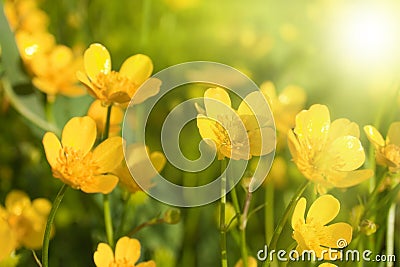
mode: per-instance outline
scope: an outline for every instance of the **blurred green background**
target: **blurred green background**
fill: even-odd
[[[50,17],[49,29],[59,43],[84,49],[91,43],[98,42],[107,47],[112,55],[113,66],[116,70],[128,56],[138,53],[149,55],[153,61],[156,72],[172,65],[195,60],[214,61],[232,66],[244,72],[259,85],[268,79],[274,83],[278,91],[291,83],[304,88],[307,94],[306,108],[315,103],[329,105],[332,119],[345,117],[361,125],[378,123],[384,134],[391,122],[399,119],[399,99],[397,93],[400,62],[400,1],[359,1],[307,0],[285,1],[261,0],[243,1],[229,0],[131,0],[112,1],[100,0],[63,0],[57,1],[41,0],[40,6]],[[38,197],[54,198],[61,183],[52,176],[41,145],[42,130],[38,130],[12,108],[1,90],[0,102],[0,203],[4,203],[5,196],[12,189],[23,189],[32,199]],[[159,267],[219,266],[219,239],[216,218],[217,202],[204,207],[182,209],[182,221],[176,225],[159,225],[147,228],[136,235],[142,243],[144,259],[155,259]],[[50,244],[50,266],[94,266],[92,255],[99,241],[105,240],[100,196],[87,195],[79,191],[69,190],[56,217],[56,234]],[[126,231],[166,210],[166,206],[138,193],[130,200]],[[288,169],[285,173],[286,186],[276,191],[276,220],[283,211],[296,187],[303,179],[290,161],[290,154],[285,149],[279,153],[287,160]],[[60,129],[70,117],[85,114],[92,98],[88,96],[72,99],[61,96],[56,99],[55,114]],[[186,86],[178,89],[159,105],[156,116],[152,117],[149,125],[157,125],[176,104],[194,96],[202,97],[205,87]],[[264,213],[260,211],[252,216],[248,226],[248,245],[252,255],[264,246]],[[351,209],[368,190],[368,183],[344,192],[334,189],[334,194],[340,198],[342,203],[341,217],[348,218]],[[200,137],[193,123],[182,134],[188,156],[196,155]],[[228,240],[229,262],[232,267],[241,254],[235,241],[239,234],[232,230]],[[116,225],[122,213],[121,203],[127,200],[118,188],[114,193],[113,213]],[[179,172],[168,165],[162,172],[178,182],[193,179],[191,174]],[[22,249],[20,266],[36,266],[30,251]],[[148,144],[152,150],[160,150],[158,131],[153,131]],[[264,203],[264,187],[256,192],[252,209]],[[281,246],[285,249],[291,242],[291,229],[287,228]],[[45,98],[42,93],[28,91],[19,97],[28,97],[33,93],[40,104]],[[219,164],[214,164],[205,174],[210,177],[219,175]],[[242,202],[245,192],[239,188],[239,197]],[[369,148],[365,136],[361,134],[362,143]],[[1,31],[3,47],[8,42]],[[400,244],[397,236],[397,249]]]

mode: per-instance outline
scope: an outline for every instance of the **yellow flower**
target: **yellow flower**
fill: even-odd
[[[113,173],[118,176],[120,180],[120,184],[130,192],[134,193],[143,189],[148,189],[154,186],[151,180],[155,175],[163,169],[166,163],[166,158],[162,153],[157,151],[150,153],[148,147],[140,144],[133,144],[128,146],[125,152],[126,157],[126,161],[122,161],[120,165],[111,173]],[[141,173],[141,176],[133,178],[128,168],[133,168],[137,170]],[[149,167],[148,156],[155,169]],[[135,182],[140,178],[140,186]]]
[[[249,107],[247,103],[251,103],[250,99],[255,100],[252,98],[260,96],[256,92],[248,95],[239,106],[237,112],[231,108],[231,101],[227,92],[223,88],[209,88],[204,95],[204,99],[205,111],[197,116],[197,125],[202,138],[209,144],[216,147],[219,161],[225,157],[237,160],[243,159],[247,160],[254,156],[264,155],[270,153],[275,147],[275,133],[270,120],[266,116],[260,123],[258,120],[262,114],[255,115]],[[209,140],[213,141],[210,144]]]
[[[151,60],[148,56],[141,54],[134,55],[125,60],[121,67],[119,72],[111,70],[111,58],[109,52],[103,45],[97,43],[92,45],[84,52],[84,65],[85,73],[81,72],[77,72],[78,79],[84,84],[86,85],[89,91],[93,96],[102,101],[104,105],[109,105],[114,103],[123,104],[129,102],[138,89],[150,76],[153,70],[153,65]],[[148,92],[147,97],[151,96],[157,93],[159,89],[158,87],[154,87],[152,92]]]
[[[96,124],[92,118],[87,116],[83,117],[75,117],[68,121],[62,132],[61,143],[54,133],[48,131],[43,138],[43,143],[47,159],[51,167],[54,176],[75,189],[79,189],[87,193],[109,193],[114,189],[118,182],[118,177],[109,173],[119,165],[123,158],[122,146],[123,142],[121,137],[110,137],[97,146],[93,151],[91,151],[96,139]]]
[[[97,128],[98,134],[100,134],[104,132],[106,122],[107,108],[106,106],[103,106],[100,100],[95,100],[90,106],[87,115],[95,120]],[[109,136],[113,136],[118,135],[121,129],[121,124],[124,116],[124,112],[122,108],[117,106],[113,106],[111,111],[109,131]]]
[[[377,163],[384,166],[388,166],[391,172],[400,172],[400,122],[395,122],[390,125],[385,141],[376,128],[370,125],[365,126],[364,130],[370,142],[374,145],[376,152],[376,159]]]
[[[368,169],[362,170],[355,170],[364,164],[365,158],[364,150],[359,139],[359,129],[357,124],[344,118],[335,120],[331,123],[329,111],[327,107],[323,105],[312,105],[309,110],[304,110],[296,116],[296,127],[288,132],[288,145],[294,161],[301,173],[308,179],[315,183],[317,189],[320,194],[324,194],[329,189],[333,187],[344,188],[351,187],[364,181],[373,175],[373,171]]]
[[[32,34],[28,32],[24,31],[17,31],[15,35],[16,41],[21,57],[30,71],[30,62],[34,56],[51,51],[55,44],[55,40],[54,36],[47,32],[43,32]]]
[[[84,87],[78,84],[78,81],[75,74],[82,64],[82,60],[75,57],[71,49],[68,47],[61,45],[57,45],[52,50],[47,53],[40,53],[33,57],[30,64],[32,72],[36,77],[33,78],[33,84],[40,90],[47,94],[51,98],[58,94],[69,96],[76,96],[83,95],[85,91]]]
[[[14,190],[7,195],[5,201],[5,207],[0,206],[0,261],[9,256],[11,252],[20,247],[23,246],[29,249],[39,249],[42,244],[47,218],[51,208],[51,203],[47,200],[42,198],[38,198],[31,202],[30,198],[23,191]]]
[[[323,263],[318,266],[319,267],[337,267],[339,266],[329,263]]]
[[[248,259],[248,261],[247,266],[250,267],[257,267],[257,260],[253,257],[249,256]],[[235,267],[243,267],[243,261],[241,258],[235,265]]]
[[[119,239],[116,245],[114,254],[111,248],[108,244],[104,243],[99,244],[93,258],[96,266],[101,267],[155,267],[156,265],[154,261],[149,261],[140,263],[136,265],[136,262],[139,260],[141,247],[140,243],[137,239],[133,239],[125,236]]]
[[[260,87],[261,91],[268,101],[272,110],[277,131],[281,134],[282,137],[286,138],[286,135],[289,129],[292,129],[295,125],[295,118],[298,113],[303,109],[306,101],[306,95],[304,90],[300,87],[292,85],[286,86],[279,95],[277,95],[275,87],[273,83],[268,81],[263,83]]]
[[[294,210],[292,218],[293,237],[298,244],[296,249],[300,255],[306,250],[315,252],[316,257],[330,260],[330,256],[339,260],[340,253],[336,253],[332,250],[338,250],[347,246],[352,240],[352,226],[343,222],[326,225],[334,219],[338,215],[340,208],[340,203],[334,196],[326,194],[316,199],[309,209],[306,219],[304,219],[307,202],[305,198],[301,198],[298,202]],[[331,254],[327,253],[328,249],[331,249]]]

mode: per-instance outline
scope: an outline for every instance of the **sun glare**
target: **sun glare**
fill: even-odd
[[[353,64],[375,64],[379,65],[392,63],[399,56],[400,26],[400,14],[395,15],[399,10],[388,5],[383,5],[384,1],[382,4],[376,5],[361,4],[343,9],[335,20],[335,27],[334,42],[335,50],[344,58]]]

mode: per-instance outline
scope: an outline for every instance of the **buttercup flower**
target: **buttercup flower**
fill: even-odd
[[[75,74],[82,64],[82,61],[78,58],[76,58],[70,48],[62,45],[57,45],[48,53],[41,53],[32,58],[30,65],[33,73],[36,77],[33,78],[33,84],[40,90],[47,94],[52,99],[56,94],[60,94],[68,96],[76,96],[83,95],[85,91],[84,87],[79,84]]]
[[[137,184],[135,179],[140,179],[140,184],[144,189],[148,189],[154,186],[154,183],[150,180],[159,172],[163,169],[166,163],[166,158],[162,153],[157,151],[150,153],[149,148],[145,146],[138,144],[133,144],[128,146],[125,153],[126,155],[126,162],[124,159],[121,164],[112,172],[119,177],[121,185],[130,192],[134,193],[138,191],[142,191],[142,188]],[[128,168],[129,165],[129,168],[134,168],[140,172],[141,176],[133,178]],[[149,168],[149,164],[148,160],[149,158],[154,168]]]
[[[364,130],[369,140],[375,148],[376,152],[376,162],[381,165],[389,167],[390,172],[400,172],[400,122],[395,122],[390,125],[385,141],[376,128],[370,125],[365,126]]]
[[[334,253],[333,249],[341,249],[347,246],[352,240],[352,226],[343,222],[326,225],[334,219],[338,215],[340,208],[340,203],[336,198],[331,195],[324,195],[317,198],[308,211],[306,219],[304,218],[307,202],[305,198],[301,198],[298,202],[294,210],[292,218],[293,237],[298,244],[296,248],[300,256],[305,250],[314,251],[317,258],[323,258],[329,261],[331,256],[336,259],[339,259],[341,253]],[[328,249],[331,249],[331,254],[328,253]]]
[[[47,159],[51,167],[54,176],[75,189],[79,189],[87,193],[101,193],[106,194],[111,192],[118,183],[118,177],[110,173],[114,168],[120,164],[123,158],[122,147],[123,142],[121,137],[110,137],[97,146],[93,151],[91,151],[96,139],[96,124],[92,118],[87,116],[83,117],[75,117],[68,121],[62,132],[61,143],[54,133],[48,131],[43,138],[43,143]]]
[[[141,247],[140,243],[137,239],[133,239],[128,237],[123,237],[118,240],[115,249],[115,255],[111,248],[108,244],[104,243],[99,244],[93,258],[96,266],[99,267],[155,267],[156,265],[154,261],[149,261],[140,263],[136,265],[136,262],[139,260]]]
[[[327,107],[323,105],[312,105],[309,110],[305,110],[299,113],[296,117],[296,127],[288,132],[288,145],[294,161],[300,171],[305,177],[315,183],[317,189],[320,194],[324,194],[328,189],[333,187],[344,188],[351,187],[364,181],[373,175],[373,171],[368,169],[362,170],[355,170],[364,164],[365,158],[364,150],[359,139],[359,129],[357,124],[346,119],[337,119],[331,123],[329,111]]]
[[[149,78],[153,70],[153,65],[151,60],[148,56],[141,54],[134,55],[125,60],[121,67],[119,72],[111,70],[111,58],[107,49],[102,44],[91,44],[84,54],[84,65],[85,73],[81,72],[77,72],[77,76],[80,81],[87,86],[90,94],[102,101],[104,105],[109,105],[114,103],[123,104],[129,102],[131,98],[142,84]],[[152,86],[150,91],[146,93],[146,98],[155,95],[159,90],[159,83],[158,86]]]
[[[263,114],[259,114],[255,115],[249,107],[247,103],[251,103],[254,97],[260,97],[261,93],[255,92],[248,95],[239,106],[237,112],[231,108],[231,101],[227,92],[221,88],[209,88],[204,95],[204,100],[205,110],[199,112],[206,113],[197,115],[197,126],[202,137],[209,144],[216,147],[219,161],[225,157],[236,160],[243,159],[247,160],[254,156],[264,155],[270,153],[275,147],[275,134],[272,120]]]
[[[10,255],[12,251],[22,246],[23,246],[29,249],[39,249],[42,244],[47,218],[51,208],[51,204],[47,199],[41,198],[36,199],[31,202],[30,198],[23,191],[14,190],[7,195],[5,201],[5,207],[0,206],[0,261],[1,261]]]
[[[268,81],[261,84],[260,89],[266,99],[267,99],[273,114],[276,128],[279,134],[277,144],[278,146],[286,143],[286,137],[288,130],[293,128],[295,125],[295,118],[298,113],[303,109],[306,101],[306,95],[304,90],[300,87],[292,85],[286,86],[278,96],[275,87],[273,83]]]

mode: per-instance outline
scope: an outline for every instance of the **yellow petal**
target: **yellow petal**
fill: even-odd
[[[6,221],[2,219],[0,219],[0,240],[2,240],[2,242],[0,242],[0,262],[5,259],[15,250],[17,246],[17,242],[16,237]]]
[[[331,123],[330,129],[329,132],[329,140],[334,140],[342,136],[344,136],[348,135],[353,136],[359,138],[359,128],[357,124],[348,120],[349,119],[342,118],[341,119],[337,119]]]
[[[253,121],[251,129],[245,122],[246,129],[250,130],[263,127],[268,125],[269,126],[273,126],[273,121],[272,114],[270,111],[267,100],[260,91],[256,91],[247,95],[244,99],[240,104],[237,112],[241,117],[244,115],[254,117],[254,119],[248,121]]]
[[[125,60],[122,65],[120,69],[119,73],[127,77],[137,85],[139,86],[140,85],[149,78],[153,70],[153,65],[152,60],[147,56],[142,54],[139,54],[132,56]]]
[[[69,147],[74,149],[78,151],[79,150],[85,155],[90,151],[96,139],[96,126],[95,121],[91,118],[87,116],[83,117],[75,117],[68,121],[62,132],[61,144],[62,142],[63,147]]]
[[[295,164],[301,155],[301,148],[299,143],[293,131],[293,130],[290,129],[288,132],[287,137],[288,137],[287,142],[288,140],[288,145],[289,149],[294,161],[295,161]]]
[[[268,81],[261,84],[260,89],[262,93],[267,100],[273,110],[275,110],[277,103],[276,103],[278,99],[277,98],[276,91],[275,87],[273,83],[269,81]]]
[[[364,132],[366,133],[367,137],[369,140],[373,145],[381,147],[385,145],[385,142],[382,136],[376,128],[370,125],[366,125],[368,126],[364,126]]]
[[[146,261],[148,262],[143,262],[137,265],[134,266],[138,267],[156,267],[156,263],[153,261]]]
[[[116,261],[126,261],[130,265],[134,266],[135,264],[138,260],[140,256],[140,252],[141,248],[140,242],[136,239],[132,239],[126,236],[119,239],[116,245],[115,252],[115,257]]]
[[[57,164],[57,159],[59,155],[61,148],[61,144],[59,140],[55,134],[51,132],[47,132],[44,136],[42,142],[44,147],[47,160],[52,168],[55,168]]]
[[[114,261],[114,255],[112,250],[109,245],[104,243],[100,243],[97,248],[96,252],[95,252],[93,257],[94,259],[94,261],[97,267],[109,267]]]
[[[198,115],[197,118],[197,126],[199,130],[200,134],[203,139],[210,139],[214,141],[214,142],[218,142],[218,138],[213,129],[214,129],[215,125],[215,120],[208,118],[202,115]]]
[[[395,122],[391,124],[388,131],[386,139],[386,145],[393,144],[399,146],[400,146],[400,122]]]
[[[362,146],[360,141],[356,137],[350,136],[343,136],[338,138],[328,145],[326,149],[326,153],[322,156],[326,164],[330,165],[333,169],[341,171],[351,171],[356,169],[360,167],[364,163],[365,159],[365,154]]]
[[[5,202],[5,206],[8,212],[9,212],[16,215],[21,215],[26,208],[30,207],[31,203],[30,199],[27,194],[19,190],[12,190],[6,197]]]
[[[305,215],[305,211],[307,202],[305,198],[301,198],[297,203],[293,212],[292,219],[291,223],[294,230],[298,229],[299,226],[305,224],[305,218],[304,220]]]
[[[250,141],[250,153],[255,156],[258,156],[267,154],[271,152],[275,147],[275,133],[274,129],[267,127],[266,127],[252,131],[248,133]]]
[[[372,177],[374,174],[373,170],[367,169],[363,169],[365,170],[358,170],[349,172],[345,172],[341,174],[336,175],[334,179],[330,180],[331,183],[336,187],[341,188],[345,188],[353,186],[358,184]]]
[[[215,88],[211,88],[207,89],[204,95],[204,103],[207,114],[207,116],[214,119],[218,119],[218,116],[222,114],[226,114],[230,112],[231,108],[231,101],[229,95],[224,89],[217,87]]]
[[[86,86],[93,91],[93,87],[92,84],[88,78],[86,74],[85,74],[81,71],[77,71],[76,75],[78,80],[84,84]]]
[[[351,242],[352,238],[352,228],[349,224],[341,222],[342,223],[336,223],[325,227],[323,231],[322,237],[320,240],[322,246],[330,248],[343,248],[347,246]]]
[[[110,172],[116,168],[121,162],[123,158],[123,138],[116,136],[115,137],[111,137],[107,139],[97,146],[93,153],[93,158],[96,162],[99,167],[98,173],[105,173]]]
[[[142,87],[134,92],[129,92],[130,97],[134,97],[131,104],[133,105],[142,103],[143,102],[147,99],[157,94],[158,94],[159,91],[162,83],[160,79],[154,78],[149,78]]]
[[[164,167],[166,163],[166,159],[163,153],[157,151],[152,153],[151,152],[150,159],[152,164],[157,171],[158,172],[160,172]]]
[[[319,267],[337,267],[339,266],[329,263],[323,263],[318,266]]]
[[[111,192],[114,189],[118,182],[118,178],[114,175],[106,174],[108,175],[98,175],[94,177],[92,182],[88,183],[82,184],[80,188],[83,192],[88,193],[98,193],[107,194]]]
[[[325,225],[331,221],[336,217],[339,212],[340,208],[340,203],[336,198],[331,195],[326,194],[328,195],[325,195],[321,196],[314,201],[309,210],[307,215],[306,222],[309,223],[312,221],[314,222],[316,221],[322,225]]]
[[[305,110],[299,113],[296,117],[296,126],[294,130],[300,143],[301,143],[303,147],[308,149],[319,150],[324,146],[327,139],[330,126],[330,116],[328,108],[324,105],[315,104],[311,106],[309,110]]]
[[[32,201],[32,206],[37,214],[47,217],[50,212],[52,205],[50,201],[44,198],[38,198]]]
[[[91,81],[95,80],[97,75],[101,72],[107,74],[111,69],[111,58],[109,53],[107,49],[102,45],[97,43],[95,44],[91,44],[89,48],[85,51],[84,56],[84,68],[87,75]]]
[[[50,63],[54,69],[61,69],[67,67],[72,62],[73,58],[73,54],[72,50],[68,47],[63,45],[57,45],[53,50],[50,55]]]

